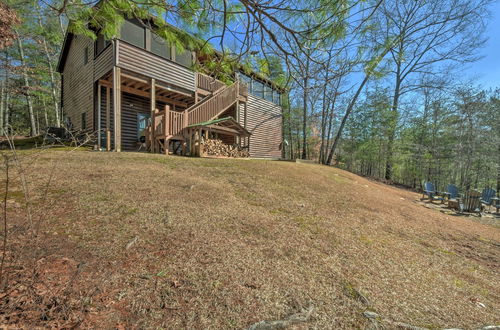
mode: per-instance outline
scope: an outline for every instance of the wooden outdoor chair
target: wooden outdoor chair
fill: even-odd
[[[443,198],[439,196],[439,194],[436,190],[434,184],[430,182],[426,182],[424,183],[423,194],[422,199],[424,199],[426,195],[431,202],[434,200],[441,200],[442,203],[444,200]]]
[[[441,195],[446,199],[449,201],[450,200],[454,200],[460,197],[459,191],[457,187],[455,185],[451,184],[450,183],[447,187],[447,191],[445,192],[440,192],[440,196]]]
[[[480,200],[481,202],[482,203],[486,205],[491,206],[492,202],[492,200],[495,196],[496,195],[496,191],[494,189],[490,188],[487,188],[483,189]]]
[[[457,210],[460,212],[469,212],[474,213],[476,212],[480,214],[482,210],[482,207],[480,199],[481,195],[482,194],[477,191],[467,191],[463,196],[463,197],[457,199],[458,203],[457,204]]]

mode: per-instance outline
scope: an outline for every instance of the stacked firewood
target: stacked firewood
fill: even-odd
[[[203,144],[203,153],[208,156],[222,157],[243,158],[249,157],[249,153],[247,150],[243,150],[237,145],[229,145],[225,143],[218,139],[206,139]]]

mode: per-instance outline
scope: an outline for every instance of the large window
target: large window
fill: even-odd
[[[273,102],[279,105],[281,105],[280,98],[281,95],[280,94],[278,91],[274,90],[273,93]]]
[[[121,39],[133,45],[141,48],[145,48],[145,27],[138,25],[140,23],[134,23],[130,21],[125,20],[121,28]]]
[[[180,64],[187,67],[191,67],[192,65],[192,52],[188,50],[183,50],[185,51],[181,52],[177,50],[176,53],[175,61]]]
[[[258,97],[264,98],[264,85],[262,82],[254,80],[253,83],[253,94]]]
[[[164,58],[171,59],[171,48],[167,41],[166,42],[163,38],[152,32],[151,33],[151,52]]]
[[[265,91],[264,98],[268,101],[273,102],[273,90],[269,85],[265,85]]]

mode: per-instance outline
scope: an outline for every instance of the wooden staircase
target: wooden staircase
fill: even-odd
[[[152,122],[153,128],[151,130],[151,124],[148,128],[147,147],[151,152],[158,152],[168,154],[169,140],[176,140],[185,141],[188,135],[187,132],[189,126],[200,123],[210,121],[215,119],[226,111],[240,100],[240,96],[246,97],[247,92],[246,85],[236,82],[231,85],[223,85],[200,101],[181,112],[171,111],[168,105],[161,111],[157,109],[154,113]]]

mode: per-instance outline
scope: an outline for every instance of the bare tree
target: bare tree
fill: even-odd
[[[450,70],[452,64],[470,62],[476,60],[475,50],[483,44],[485,40],[481,37],[485,25],[484,20],[490,0],[440,0],[418,1],[393,1],[385,1],[377,15],[377,22],[380,27],[380,36],[387,39],[398,39],[397,44],[391,48],[389,63],[393,81],[393,87],[392,108],[395,120],[390,128],[385,177],[389,181],[392,177],[392,167],[393,147],[396,131],[401,96],[418,88],[418,82],[411,78],[419,74],[434,75],[441,73],[440,69]]]

